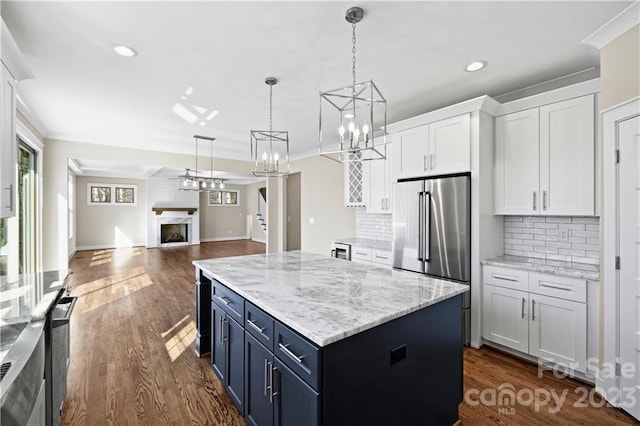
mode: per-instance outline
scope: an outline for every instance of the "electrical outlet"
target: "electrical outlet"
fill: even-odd
[[[559,240],[562,242],[567,242],[568,240],[568,229],[560,229],[559,232]]]
[[[314,217],[310,217],[309,220],[309,224],[313,224],[315,223],[315,219]]]

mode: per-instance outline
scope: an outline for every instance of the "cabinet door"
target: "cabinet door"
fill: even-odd
[[[274,391],[277,392],[274,401],[274,423],[278,426],[289,426],[312,425],[319,424],[318,414],[319,414],[319,394],[309,386],[286,366],[276,358],[274,358]]]
[[[6,68],[0,62],[0,78],[2,85],[0,89],[0,217],[12,217],[16,215],[17,193],[17,144],[15,124],[16,98],[16,82]]]
[[[238,408],[240,412],[244,414],[244,347],[244,329],[235,321],[227,316],[225,337],[228,348],[226,388],[230,396]]]
[[[364,165],[364,174],[365,198],[367,210],[368,213],[385,213],[386,185],[386,175],[385,171],[386,167],[386,160],[372,160],[366,162]]]
[[[462,172],[470,171],[470,113],[428,124],[429,133],[428,140],[428,164],[429,174],[433,175]]]
[[[531,312],[529,326],[529,353],[542,359],[562,364],[576,370],[584,372],[586,368],[586,337],[587,327],[586,304],[540,295],[530,294]]]
[[[494,208],[494,214],[533,215],[538,214],[540,205],[539,192],[539,110],[533,109],[497,117],[495,124],[496,128],[494,178]]]
[[[483,287],[483,337],[488,340],[522,352],[528,352],[528,293],[524,292],[485,284]]]
[[[225,313],[222,308],[215,303],[211,302],[212,309],[211,320],[211,360],[212,368],[222,383],[226,386],[226,378],[227,366],[226,343],[224,339],[225,327]]]
[[[269,374],[273,361],[273,355],[249,333],[245,332],[245,419],[249,425],[269,426],[273,425],[273,407],[271,391],[268,387],[270,377]]]
[[[418,127],[399,132],[394,135],[392,144],[394,167],[394,180],[401,178],[423,176],[427,175],[428,130],[428,126],[424,125]]]
[[[594,95],[590,95],[540,107],[540,166],[541,214],[550,215],[595,215],[595,162]]]

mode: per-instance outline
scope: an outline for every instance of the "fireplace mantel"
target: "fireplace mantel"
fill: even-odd
[[[188,213],[188,215],[193,215],[196,210],[197,212],[197,208],[193,207],[152,207],[152,211],[154,211],[156,215],[160,215],[165,211],[183,211]]]

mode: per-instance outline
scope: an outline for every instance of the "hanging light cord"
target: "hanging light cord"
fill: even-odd
[[[273,162],[273,153],[272,140],[273,132],[272,127],[273,129],[272,122],[272,99],[273,85],[269,85],[270,94],[269,101],[269,139],[270,143],[269,150],[269,166],[270,172],[273,167],[274,167]]]
[[[356,24],[355,21],[352,25],[352,79],[353,83],[352,94],[355,98],[356,92],[356,88],[355,90],[356,82]]]

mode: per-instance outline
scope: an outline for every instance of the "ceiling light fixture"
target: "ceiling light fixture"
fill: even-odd
[[[486,67],[487,63],[487,61],[481,60],[479,61],[475,61],[469,64],[465,69],[468,72],[473,72],[478,71]]]
[[[195,145],[195,169],[191,169],[187,168],[185,174],[178,176],[178,190],[187,191],[204,191],[208,192],[215,189],[225,189],[225,179],[217,178],[213,178],[213,141],[216,139],[211,137],[198,135],[194,135]],[[199,140],[208,140],[210,143],[210,177],[201,176],[199,175],[198,166],[198,144]]]
[[[387,146],[386,132],[379,132],[376,139],[373,129],[382,127],[386,129],[387,109],[386,100],[371,79],[357,84],[356,77],[356,24],[363,20],[364,10],[358,7],[352,7],[346,11],[345,20],[352,24],[352,85],[320,93],[319,154],[341,163],[355,162],[380,159],[385,159]],[[375,144],[382,139],[381,143]],[[345,123],[344,118],[349,122]]]
[[[137,55],[137,52],[132,48],[125,45],[121,45],[117,44],[113,46],[113,50],[120,55],[126,57],[132,57]]]
[[[279,81],[274,77],[266,77],[265,82],[269,87],[269,131],[255,130],[251,130],[251,160],[253,163],[253,175],[258,176],[275,177],[287,175],[289,172],[289,148],[288,131],[274,131],[272,124],[273,88]]]

